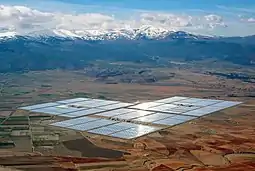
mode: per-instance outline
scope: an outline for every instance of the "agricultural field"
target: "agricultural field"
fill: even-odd
[[[151,83],[131,83],[119,82],[115,84],[96,79],[91,75],[87,75],[80,71],[66,71],[60,70],[1,75],[2,82],[0,111],[1,131],[1,144],[0,155],[1,159],[0,165],[13,168],[34,170],[48,168],[64,168],[86,170],[142,170],[194,170],[217,170],[221,169],[230,170],[236,168],[254,168],[255,132],[253,125],[255,106],[253,94],[255,88],[253,84],[237,79],[230,79],[210,75],[190,69],[182,69],[172,68],[168,69],[164,68],[161,72],[171,73],[171,77]],[[147,102],[172,96],[182,96],[239,101],[244,103],[232,108],[220,111],[180,125],[158,131],[148,135],[132,140],[122,140],[52,126],[48,124],[63,120],[67,118],[39,113],[17,110],[19,107],[78,97],[120,101],[125,102]],[[159,71],[158,67],[150,70]],[[35,157],[20,157],[29,155]],[[14,166],[26,163],[21,166]]]

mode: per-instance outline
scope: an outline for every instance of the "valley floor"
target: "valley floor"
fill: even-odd
[[[1,141],[14,141],[18,145],[14,148],[0,148],[0,165],[10,168],[24,170],[75,170],[89,170],[144,171],[151,170],[170,171],[174,170],[181,171],[215,171],[224,170],[228,171],[241,170],[255,170],[255,136],[254,121],[255,101],[254,97],[255,87],[253,83],[235,79],[229,79],[204,73],[193,68],[185,69],[176,67],[170,68],[154,68],[150,67],[151,73],[158,77],[158,71],[167,73],[171,76],[151,82],[122,82],[119,77],[113,76],[106,77],[114,81],[114,84],[105,79],[90,75],[83,71],[64,71],[60,70],[31,72],[19,74],[0,74],[0,118],[20,116],[20,121],[9,122],[23,129],[29,127],[36,136],[47,135],[60,134],[58,143],[40,142],[39,145],[33,144],[29,136],[16,137],[12,136],[2,136]],[[90,97],[116,100],[127,102],[155,100],[176,95],[217,99],[235,100],[244,102],[242,105],[221,111],[187,123],[157,132],[133,141],[123,142],[117,142],[113,140],[96,137],[88,137],[84,134],[42,126],[40,124],[50,119],[45,116],[40,122],[29,117],[27,113],[16,111],[16,107],[74,97]],[[124,77],[131,78],[132,74]],[[254,74],[251,69],[249,74]],[[5,128],[1,124],[1,130]]]

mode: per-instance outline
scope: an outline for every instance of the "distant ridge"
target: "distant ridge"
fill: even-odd
[[[188,33],[183,31],[169,32],[164,32],[156,36],[150,32],[142,31],[137,32],[134,37],[117,36],[106,34],[100,37],[79,37],[44,34],[46,35],[36,34],[23,36],[16,34],[7,34],[0,39],[0,72],[22,72],[32,70],[41,70],[61,68],[62,69],[84,69],[90,62],[98,59],[102,60],[119,61],[130,61],[134,62],[139,61],[148,62],[156,64],[160,58],[166,61],[174,59],[187,62],[192,61],[197,61],[207,59],[211,59],[219,61],[225,61],[241,65],[250,65],[254,66],[255,62],[255,36],[239,37],[216,37],[199,35]]]
[[[94,40],[120,40],[118,39],[133,40],[146,39],[150,40],[152,39],[156,40],[168,38],[176,39],[181,38],[197,39],[200,38],[210,38],[214,36],[206,36],[188,33],[189,32],[167,30],[162,28],[158,28],[151,26],[143,26],[143,27],[136,29],[130,29],[110,30],[106,31],[94,30],[79,31],[71,30],[58,29],[52,30],[43,30],[39,32],[33,32],[26,35],[22,35],[16,32],[6,32],[0,33],[0,39],[5,39],[18,37],[23,36],[21,37],[40,38],[54,37],[61,38],[73,39]]]

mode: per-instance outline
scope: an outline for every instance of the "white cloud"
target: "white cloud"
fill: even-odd
[[[118,15],[105,14],[101,13],[84,12],[80,13],[54,12],[46,12],[37,10],[23,6],[14,6],[0,5],[0,32],[15,32],[18,34],[26,34],[38,32],[50,33],[83,35],[84,34],[96,35],[106,33],[110,30],[118,31],[124,29],[131,31],[136,28],[143,28],[147,26],[151,26],[157,30],[161,31],[164,30],[176,30],[191,31],[199,33],[206,33],[218,28],[225,28],[229,25],[222,16],[213,14],[201,15],[192,15],[162,12],[142,11],[138,12],[131,11],[125,17]],[[253,22],[253,18],[250,18],[250,22]]]
[[[143,24],[147,24],[158,25],[164,27],[185,27],[192,26],[192,17],[190,16],[184,16],[171,14],[157,13],[143,13],[140,15],[140,19],[139,21]]]
[[[255,23],[255,18],[253,17],[248,17],[244,15],[239,15],[237,16],[241,19],[239,20],[246,23]]]
[[[55,16],[52,14],[35,10],[22,6],[2,6],[4,5],[0,6],[0,21],[1,19],[0,25],[0,29],[3,30],[18,30],[23,31],[31,29],[38,27],[38,28],[42,26],[44,23],[48,23]]]
[[[219,23],[223,22],[223,18],[222,17],[218,15],[210,14],[211,15],[207,15],[203,17],[208,21],[211,21]]]
[[[255,23],[255,18],[251,18],[253,17],[247,19],[247,21],[251,23]]]
[[[138,28],[144,25],[151,25],[157,27],[162,27],[170,29],[190,26],[192,25],[190,16],[180,16],[172,14],[141,13],[141,14],[135,17],[131,17],[127,19],[120,19],[109,15],[97,13],[66,14],[64,13],[54,13],[40,12],[40,11],[21,6],[5,6],[1,5],[0,8],[0,19],[1,21],[0,26],[3,30],[3,28],[8,27],[14,29],[19,32],[27,32],[33,30],[39,29],[39,26],[42,30],[47,29],[59,29],[86,30],[97,29],[104,30],[117,29],[121,29],[127,27],[134,28],[134,27]]]
[[[224,22],[223,17],[218,15],[212,14],[204,16],[205,20],[208,21],[208,25],[210,29],[214,29],[216,27],[228,27],[226,23]]]

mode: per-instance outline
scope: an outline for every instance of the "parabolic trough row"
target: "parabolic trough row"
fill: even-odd
[[[97,99],[83,98],[76,98],[29,106],[18,108],[22,110],[27,110],[31,112],[45,113],[46,114],[60,116],[74,119],[70,119],[53,123],[50,125],[80,131],[86,131],[89,133],[102,135],[126,139],[133,139],[165,128],[171,126],[178,125],[205,115],[212,113],[234,106],[241,104],[241,102],[194,98],[176,96],[149,102],[136,104],[119,102],[120,101],[114,101]]]

